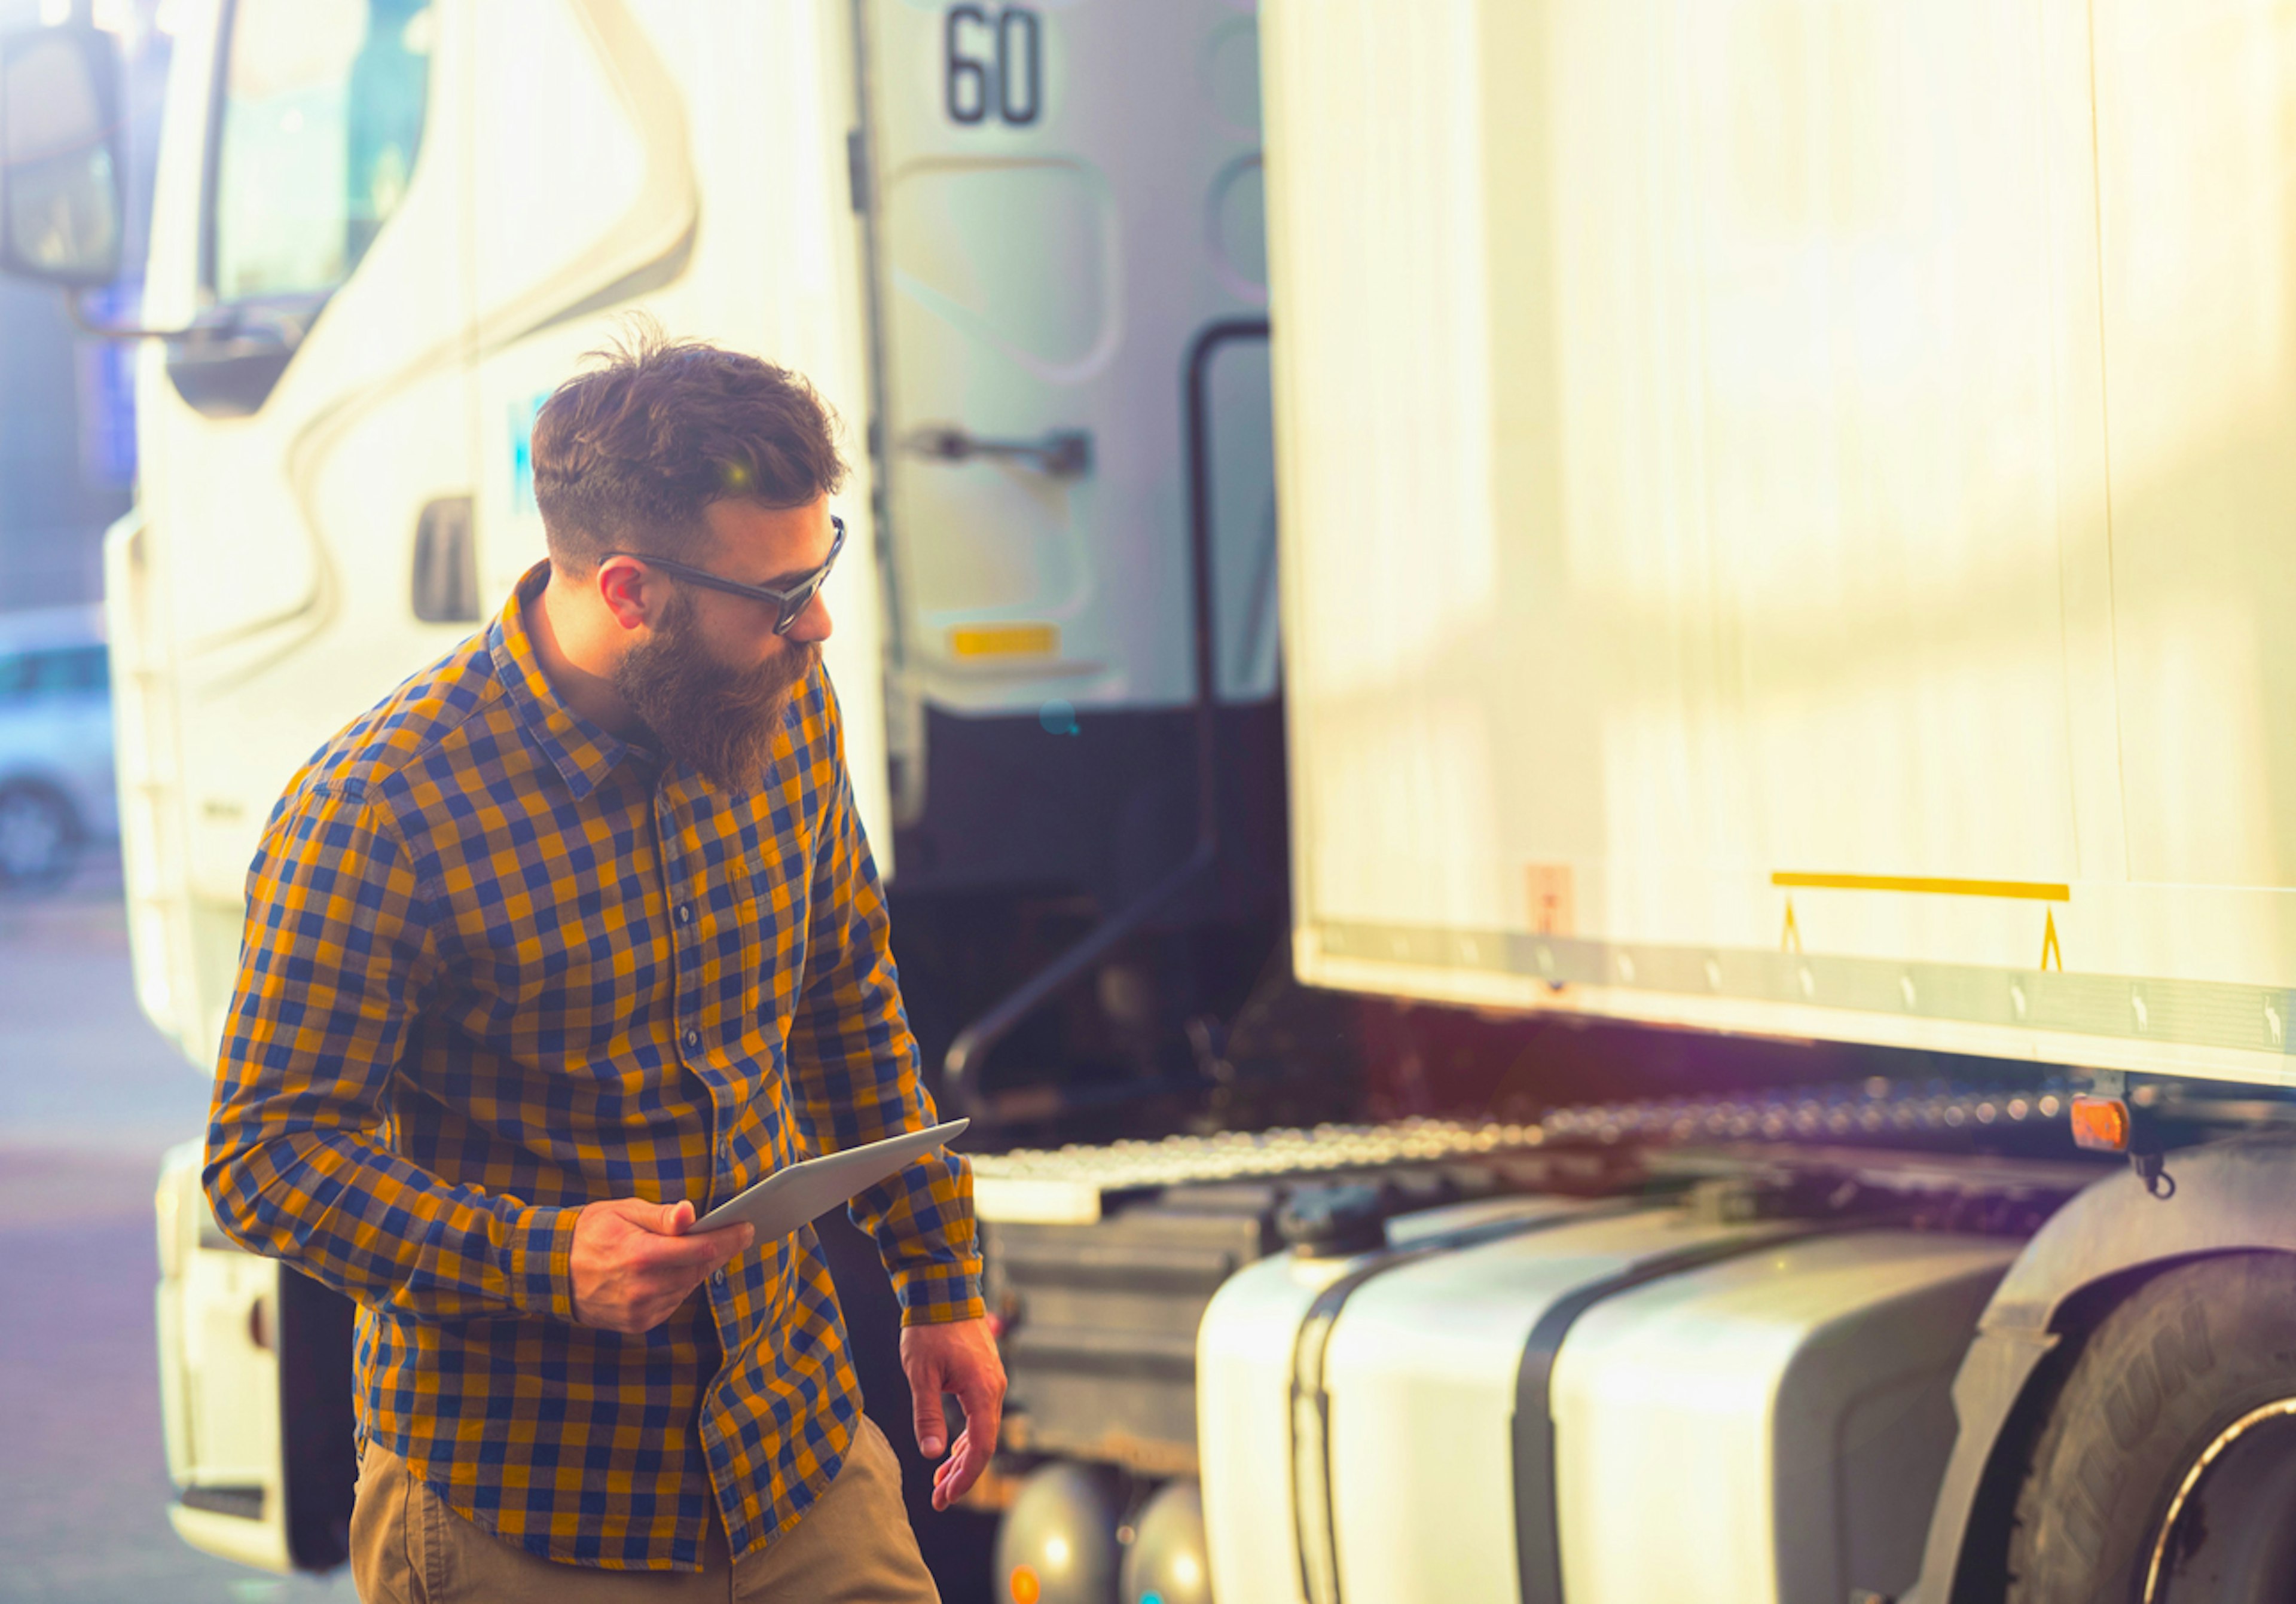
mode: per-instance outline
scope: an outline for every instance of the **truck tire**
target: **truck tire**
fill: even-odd
[[[2187,1263],[2149,1281],[2101,1322],[2073,1363],[2037,1444],[2014,1513],[2009,1551],[2008,1604],[2233,1604],[2296,1598],[2296,1256],[2246,1252]]]
[[[78,815],[64,797],[42,784],[29,782],[0,787],[0,886],[29,889],[50,889],[69,879],[78,856],[84,833]]]

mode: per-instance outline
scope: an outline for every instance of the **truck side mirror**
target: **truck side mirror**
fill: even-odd
[[[120,269],[127,215],[119,59],[111,36],[88,27],[62,27],[21,32],[0,39],[0,270],[71,288],[99,286],[115,280]]]

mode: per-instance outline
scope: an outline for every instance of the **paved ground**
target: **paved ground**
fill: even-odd
[[[0,894],[0,1600],[7,1604],[340,1604],[354,1598],[347,1574],[327,1580],[275,1578],[197,1553],[176,1539],[164,1515],[168,1492],[160,1432],[152,1313],[157,1269],[151,1192],[160,1150],[202,1130],[206,1085],[144,1019],[135,1003],[117,865],[98,864],[64,892],[37,898]]]

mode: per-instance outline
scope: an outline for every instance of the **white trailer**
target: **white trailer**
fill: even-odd
[[[1613,0],[1274,0],[1263,15],[1293,837],[1294,963],[1312,983],[1447,1002],[2079,1066],[2095,1093],[2260,1099],[2225,1122],[2286,1114],[2296,919],[2292,524],[2296,516],[2296,12],[2286,5]],[[2254,1135],[2191,1147],[2079,1192],[2029,1240],[1849,1228],[1820,1209],[1719,1223],[1673,1206],[1529,1232],[1394,1268],[1325,1311],[1320,1394],[1302,1334],[1256,1406],[1315,1407],[1286,1476],[1253,1478],[1239,1381],[1269,1300],[1316,1301],[1304,1261],[1250,1271],[1212,1303],[1199,1371],[1214,1583],[1258,1600],[2134,1600],[2289,1596],[2296,1573],[2296,1148]],[[2110,1146],[2128,1106],[2092,1098],[2079,1116]]]

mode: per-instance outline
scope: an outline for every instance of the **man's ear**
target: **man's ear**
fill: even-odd
[[[660,581],[652,579],[639,564],[625,557],[610,557],[600,564],[593,578],[602,600],[615,621],[626,630],[635,630],[649,623],[652,606],[658,604]]]

